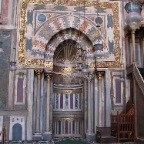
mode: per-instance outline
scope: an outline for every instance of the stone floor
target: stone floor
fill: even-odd
[[[65,144],[69,144],[65,141],[69,140],[73,143],[71,144],[81,144],[82,142],[86,144],[86,143],[89,144],[98,144],[100,143],[92,142],[87,142],[86,139],[80,138],[74,138],[70,137],[72,138],[55,138],[51,141],[50,142],[46,141],[38,141],[40,142],[32,141],[21,141],[17,142],[11,141],[4,143],[7,144],[61,144],[61,142]],[[111,144],[134,144],[134,142],[122,142],[120,143],[108,143]],[[108,144],[107,142],[106,144]],[[1,144],[1,141],[0,143]]]
[[[57,144],[53,141],[51,142],[7,142],[4,144]],[[128,142],[114,143],[100,143],[88,142],[88,144],[134,144],[134,142]],[[2,144],[1,141],[0,144]],[[77,144],[79,143],[74,143]]]
[[[4,144],[55,144],[57,143],[53,141],[49,142],[44,141],[38,142],[34,142],[30,141],[32,142],[7,142]],[[100,143],[103,144],[134,144],[134,142],[122,142],[120,143]],[[88,142],[88,144],[100,144],[98,143],[92,142]],[[79,144],[77,142],[74,144]],[[1,141],[0,144],[2,144]]]

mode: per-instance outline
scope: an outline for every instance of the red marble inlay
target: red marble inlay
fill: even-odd
[[[57,30],[61,30],[61,22],[60,24],[59,19],[55,19],[55,21],[53,23],[55,26]]]
[[[33,42],[33,46],[36,47],[43,48],[41,49],[46,49],[46,44],[41,41],[35,40]]]
[[[17,88],[17,102],[18,102],[22,103],[23,101],[23,84],[24,78],[23,77],[19,77],[18,79]]]
[[[3,24],[7,24],[8,20],[8,10],[9,0],[2,0],[2,6],[1,19],[1,23]]]
[[[83,32],[84,32],[89,25],[89,22],[85,21],[81,24],[80,31]]]

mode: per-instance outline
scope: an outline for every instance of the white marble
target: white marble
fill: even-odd
[[[43,101],[44,97],[44,72],[41,77],[41,83],[40,96],[40,130],[42,133],[43,129],[43,123],[44,125],[43,120],[43,112],[44,112],[43,108],[44,102],[43,104],[44,100]]]
[[[95,128],[94,132],[96,133],[96,126],[98,126],[98,80],[96,75],[95,78],[95,82],[94,95],[94,104],[95,102],[94,109],[94,114],[95,112],[94,119],[94,123],[95,121],[94,128]]]
[[[101,126],[104,127],[105,125],[105,85],[104,87],[105,84],[104,79],[105,75],[103,75],[101,82],[102,86],[100,87],[102,88],[101,91]]]
[[[0,116],[0,140],[2,140],[2,134],[3,122],[3,116]]]
[[[14,71],[10,71],[9,74],[9,81],[8,94],[8,107],[9,109],[13,109],[14,103],[13,91],[14,89],[13,90],[14,84],[14,74],[15,72]]]
[[[33,110],[33,88],[34,74],[34,70],[33,69],[29,69],[28,72],[27,81],[28,79],[27,84],[27,100],[28,114],[26,128],[27,126],[27,140],[31,140],[32,138],[32,126],[33,120],[32,122]]]
[[[110,74],[110,70],[107,69],[105,72],[105,76],[106,90],[106,127],[110,127],[110,120],[111,106],[111,100],[110,91],[111,81]]]
[[[126,103],[130,98],[130,80],[128,79],[126,79],[126,85],[125,89],[126,95]]]

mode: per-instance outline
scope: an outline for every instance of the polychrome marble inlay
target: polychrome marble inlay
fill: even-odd
[[[121,51],[120,46],[120,29],[118,17],[119,13],[119,2],[103,2],[97,3],[93,1],[85,1],[79,2],[78,0],[72,1],[67,2],[66,0],[60,1],[51,2],[47,0],[34,0],[36,1],[31,0],[27,1],[28,0],[21,0],[21,14],[19,28],[19,41],[18,64],[20,66],[40,66],[45,67],[51,69],[53,68],[53,56],[57,46],[63,41],[71,37],[71,33],[67,33],[66,29],[72,28],[75,31],[79,31],[86,37],[90,40],[93,46],[96,44],[100,43],[103,45],[103,49],[97,49],[95,53],[96,55],[96,63],[97,67],[120,67],[120,55]],[[94,54],[93,48],[90,49],[93,51],[92,55],[87,48],[86,50],[88,56],[92,56],[92,58],[87,60],[91,67],[93,67],[94,59]],[[49,53],[49,60],[45,60],[44,57],[45,53]],[[56,40],[51,39],[56,35],[60,35]],[[65,30],[65,32],[62,36],[59,32]],[[78,40],[79,35],[75,35],[75,39]],[[76,41],[79,43],[83,43],[83,41]]]

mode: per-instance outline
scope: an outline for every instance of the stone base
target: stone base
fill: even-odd
[[[96,137],[94,133],[88,133],[90,132],[86,133],[86,140],[89,141],[95,141]]]
[[[38,141],[42,140],[42,136],[41,133],[34,133],[34,136],[33,134],[32,138],[34,141]]]
[[[52,133],[50,132],[44,132],[43,137],[44,142],[45,141],[49,141],[52,140]]]

